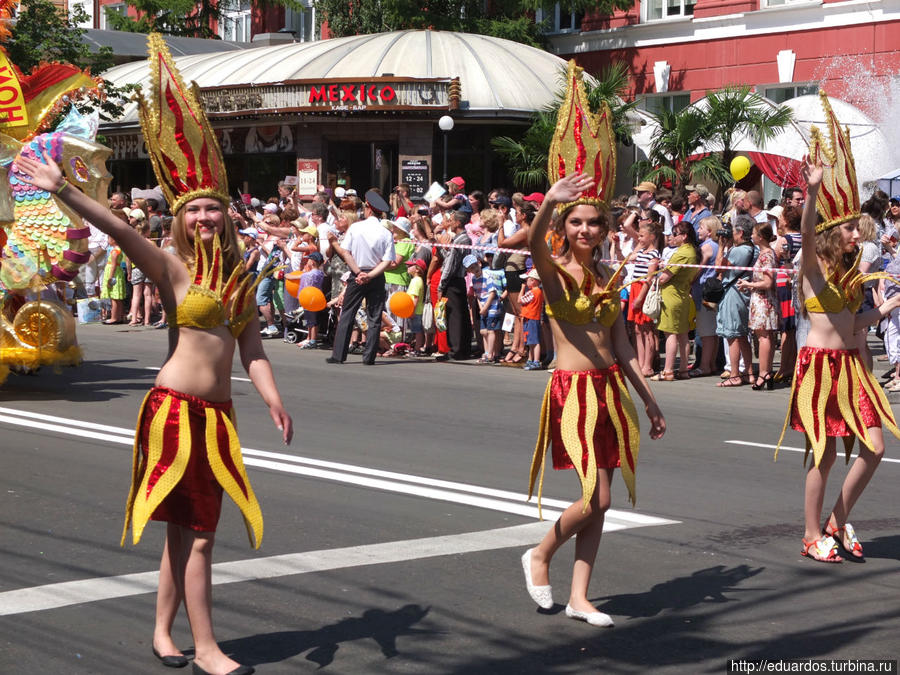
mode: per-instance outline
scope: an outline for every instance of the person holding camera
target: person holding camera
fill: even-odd
[[[749,274],[745,268],[735,270],[722,270],[721,277],[724,292],[720,302],[716,319],[716,334],[727,341],[730,366],[728,377],[716,385],[722,387],[732,387],[750,383],[751,374],[749,370],[752,363],[752,352],[749,340],[749,296],[737,287],[737,282]],[[755,225],[754,219],[747,214],[739,213],[733,219],[732,223],[724,225],[719,231],[719,250],[716,260],[716,266],[747,268],[752,266],[755,258],[755,250],[749,239]],[[745,371],[741,372],[740,366],[742,358],[745,365]]]

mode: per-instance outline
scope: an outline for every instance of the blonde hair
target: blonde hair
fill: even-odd
[[[481,223],[485,230],[492,233],[498,231],[500,224],[500,212],[495,209],[486,209],[479,212]]]
[[[720,220],[715,216],[707,216],[699,221],[698,226],[702,226],[706,227],[710,234],[710,238],[715,238],[721,226]]]
[[[858,220],[858,229],[860,237],[860,241],[877,241],[877,226],[875,221],[869,214],[861,214]]]
[[[219,202],[222,209],[224,228],[220,240],[223,256],[223,275],[226,279],[241,262],[235,227],[229,215],[225,204]],[[195,259],[194,242],[188,239],[184,221],[186,210],[183,206],[174,217],[172,223],[172,236],[177,256],[188,266],[193,266]],[[187,202],[184,206],[188,206],[192,202]]]

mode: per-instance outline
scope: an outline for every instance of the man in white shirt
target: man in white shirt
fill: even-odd
[[[634,188],[638,198],[638,202],[642,209],[646,210],[651,209],[659,213],[663,224],[663,231],[666,236],[671,235],[673,223],[671,215],[668,209],[655,201],[655,197],[657,190],[657,186],[653,183],[649,181],[643,181]]]
[[[365,298],[368,329],[363,360],[365,365],[373,365],[378,347],[382,320],[386,299],[383,271],[396,258],[392,234],[381,225],[380,219],[390,208],[378,190],[373,189],[366,192],[364,212],[365,219],[352,224],[339,244],[334,232],[329,232],[328,237],[334,251],[345,261],[351,273],[346,286],[342,309],[335,335],[332,355],[326,359],[326,363],[342,363],[346,360],[353,325],[358,310]]]

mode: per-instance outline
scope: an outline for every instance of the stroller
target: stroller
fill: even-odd
[[[308,335],[308,331],[303,322],[303,316],[305,311],[302,307],[296,310],[285,314],[284,319],[284,341],[291,344],[296,344],[302,341]]]

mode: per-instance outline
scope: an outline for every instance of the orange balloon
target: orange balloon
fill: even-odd
[[[391,295],[389,302],[389,308],[391,312],[398,317],[404,319],[411,317],[415,310],[415,302],[411,295],[403,291],[397,291]]]
[[[292,297],[298,297],[299,287],[299,283],[302,272],[300,271],[296,271],[285,274],[285,292]]]
[[[307,286],[301,290],[297,296],[300,304],[306,311],[317,312],[322,310],[326,307],[327,303],[325,296],[321,289],[314,286]]]

